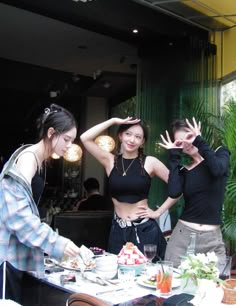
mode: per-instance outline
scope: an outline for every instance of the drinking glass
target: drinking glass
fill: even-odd
[[[148,261],[149,266],[152,262],[152,261],[156,255],[157,249],[157,245],[151,244],[148,244],[144,245],[144,254]]]
[[[169,261],[159,261],[157,264],[157,274],[156,276],[157,290],[159,290],[161,295],[167,295],[171,293],[172,287],[173,269],[173,262]]]
[[[118,278],[122,283],[125,282],[132,282],[134,280],[135,276],[135,270],[133,269],[129,269],[129,270],[121,268],[118,268]]]
[[[135,278],[135,271],[134,269],[130,269],[128,270],[124,268],[118,268],[118,278],[120,282],[123,286],[124,291],[124,295],[128,296],[133,293],[131,289],[133,286]],[[120,294],[122,294],[121,291]]]

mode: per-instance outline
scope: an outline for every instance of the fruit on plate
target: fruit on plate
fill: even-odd
[[[94,260],[90,260],[90,262],[89,263],[85,265],[81,258],[77,257],[79,258],[74,258],[65,260],[60,263],[60,266],[66,269],[68,268],[70,269],[81,270],[79,269],[86,270],[90,270],[94,268],[95,268],[95,264]]]
[[[97,247],[91,247],[89,248],[93,253],[95,255],[101,255],[105,253],[105,250]]]
[[[149,285],[156,286],[156,275],[150,277],[149,278],[144,280],[143,282]]]
[[[118,257],[118,264],[123,265],[130,265],[143,264],[147,262],[147,260],[143,253],[131,242],[127,242],[126,245],[124,245],[117,257]]]

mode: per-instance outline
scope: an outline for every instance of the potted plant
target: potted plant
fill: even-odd
[[[217,264],[218,259],[214,252],[209,252],[206,254],[201,253],[194,255],[190,255],[185,258],[181,263],[179,267],[179,276],[184,282],[186,287],[191,282],[195,287],[196,292],[192,292],[195,296],[190,302],[194,305],[199,306],[197,305],[205,306],[213,305],[218,305],[221,301],[223,297],[223,289],[217,285],[222,282],[219,278],[219,270]],[[184,292],[184,286],[183,289]]]
[[[231,100],[223,106],[221,116],[213,118],[212,126],[214,134],[214,139],[215,145],[225,145],[229,149],[231,153],[230,160],[230,168],[228,180],[227,182],[222,215],[222,219],[223,223],[222,228],[223,234],[230,254],[235,253],[236,247],[236,101]]]
[[[185,280],[186,283],[190,280],[197,286],[199,282],[201,279],[205,279],[210,280],[216,283],[219,282],[219,271],[217,267],[217,257],[214,252],[208,252],[207,254],[201,253],[189,255],[182,261],[179,267],[179,274],[180,272],[179,278]]]

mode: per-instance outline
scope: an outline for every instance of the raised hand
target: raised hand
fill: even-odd
[[[123,119],[119,118],[115,118],[116,122],[116,124],[135,124],[141,121],[139,120],[141,119],[132,119],[133,117],[128,116],[127,118]]]
[[[187,145],[192,144],[196,137],[200,135],[201,137],[201,123],[199,120],[198,124],[193,116],[192,121],[193,119],[193,124],[190,123],[188,119],[186,119],[186,122],[189,128],[189,132],[187,133],[186,134],[183,140],[183,144],[184,143]]]
[[[160,136],[163,142],[164,143],[158,143],[158,145],[166,149],[181,148],[182,148],[182,141],[178,140],[176,140],[173,142],[171,141],[168,131],[166,131],[166,140],[165,137],[161,134]]]
[[[199,120],[198,124],[193,116],[192,121],[193,119],[193,125],[190,123],[188,119],[186,119],[186,122],[189,127],[189,128],[194,135],[196,137],[200,135],[201,137],[201,123]]]

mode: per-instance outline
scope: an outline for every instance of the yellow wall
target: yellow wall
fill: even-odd
[[[236,72],[236,28],[232,28],[222,32],[217,32],[213,34],[212,35],[212,42],[216,44],[217,46],[217,79],[222,78],[232,73],[232,72]]]

